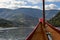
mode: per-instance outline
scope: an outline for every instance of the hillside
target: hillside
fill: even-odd
[[[23,14],[34,17],[39,18],[43,17],[42,16],[42,10],[38,9],[28,8],[21,8],[13,10],[12,9],[8,9],[0,8],[0,17],[3,18],[11,20],[13,20],[15,19],[15,16],[22,14]],[[54,15],[58,12],[60,11],[58,10],[46,10],[46,18],[49,19],[53,17],[53,15]],[[11,18],[12,18],[13,19],[11,19]]]
[[[52,19],[51,18],[49,22],[55,26],[58,27],[60,27],[60,12],[59,11],[56,15],[56,17],[55,15]]]
[[[16,16],[15,15],[16,19],[11,21],[18,23],[19,24],[23,23],[22,24],[22,26],[27,27],[35,26],[38,22],[38,18],[27,15],[23,14],[21,14]],[[20,27],[21,27],[21,26],[20,25]]]
[[[1,18],[5,20],[7,20],[13,22],[13,24],[19,26],[20,27],[24,26],[22,27],[31,27],[37,25],[38,21],[38,19],[42,17],[42,10],[30,8],[21,8],[13,10],[12,9],[8,9],[0,8],[0,18]],[[46,10],[46,19],[50,19],[54,16],[52,15],[56,15],[57,12],[59,12],[59,10]],[[14,24],[15,23],[17,24]]]
[[[3,28],[8,27],[12,27],[15,26],[13,27],[19,26],[17,24],[11,21],[6,20],[4,19],[0,19],[0,27],[5,27]]]
[[[22,14],[15,16],[16,19],[12,20],[0,19],[0,27],[30,27],[35,26],[38,22],[38,18],[37,18],[30,16]],[[12,18],[11,17],[11,19],[12,19]]]

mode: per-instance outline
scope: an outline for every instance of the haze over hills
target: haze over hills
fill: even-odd
[[[42,17],[42,10],[29,8],[21,8],[13,10],[11,9],[7,9],[1,8],[0,11],[0,18],[6,19],[7,20],[12,21],[20,25],[30,26],[34,26],[38,23],[38,19]],[[55,15],[56,15],[59,10],[46,10],[46,18],[49,19],[53,17]]]

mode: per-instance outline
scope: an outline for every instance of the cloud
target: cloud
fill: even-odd
[[[1,0],[3,1],[0,0],[0,8],[14,8],[12,9],[19,7],[19,6],[23,6],[24,5],[28,3],[24,1],[20,1],[10,0]]]
[[[46,2],[60,2],[60,0],[46,0]]]
[[[41,7],[37,6],[32,6],[32,8],[41,9]]]
[[[31,4],[36,4],[41,2],[41,0],[28,0],[26,1],[33,3]]]
[[[48,10],[55,9],[59,9],[57,5],[53,4],[48,4],[50,5],[45,5],[45,9]]]
[[[27,1],[32,3],[33,4],[43,3],[42,2],[42,0],[27,0]],[[45,2],[60,2],[60,0],[45,0]]]
[[[31,8],[40,9],[40,7],[36,5],[37,6],[33,6],[29,5],[31,6],[26,6],[27,2],[26,1],[16,0],[1,0],[3,1],[0,0],[0,8],[6,8],[11,9],[22,8]],[[31,0],[31,1],[32,1],[33,0]]]
[[[57,9],[60,10],[60,8]]]
[[[42,0],[0,0],[0,8],[7,8],[12,9],[24,7],[25,8],[33,8],[40,9],[42,8],[37,5],[34,5],[42,2]],[[57,9],[57,5],[53,4],[49,4],[51,5],[46,5],[45,8],[47,10],[53,9]],[[60,0],[46,0],[46,2],[60,2]],[[32,4],[28,6],[28,4],[26,7],[26,3],[27,4],[30,3]],[[59,7],[58,9],[60,9]],[[35,6],[32,6],[33,5]]]
[[[30,8],[41,9],[39,6],[21,6],[18,8]]]

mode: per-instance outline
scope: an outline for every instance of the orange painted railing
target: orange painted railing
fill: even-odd
[[[28,36],[25,40],[30,40],[32,36],[37,28],[39,24],[39,22],[34,29]]]
[[[49,31],[52,38],[52,40],[60,40],[60,30],[56,29],[57,28],[53,26],[47,22],[46,23],[46,29],[48,33]]]
[[[45,29],[43,28],[45,27],[43,27],[41,22],[39,22],[32,32],[30,33],[26,39],[27,40],[48,40]],[[43,20],[39,20],[41,21]]]
[[[29,34],[29,36],[26,38],[26,40],[48,40],[48,38],[46,34],[46,32],[49,32],[52,38],[52,40],[60,40],[60,30],[56,29],[57,28],[47,22],[45,22],[45,28],[43,27],[43,20],[41,19],[41,20],[39,20],[40,21],[37,26],[34,28],[34,30]],[[37,36],[36,38],[35,36]],[[46,29],[45,29],[46,28]],[[34,37],[35,37],[35,38]],[[39,38],[40,37],[40,38]]]
[[[59,33],[60,33],[60,30],[56,28],[56,27],[52,25],[47,22],[46,23],[47,25]]]

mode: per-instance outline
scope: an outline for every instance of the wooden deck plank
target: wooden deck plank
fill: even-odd
[[[54,29],[52,28],[53,26],[52,27],[48,25],[45,26],[47,26],[46,30],[49,32],[50,32],[51,35],[53,40],[60,40],[60,33],[59,33]]]
[[[60,40],[60,31],[58,30],[53,26],[52,26],[48,23],[46,23],[45,28],[46,26],[46,30],[43,26],[42,23],[39,23],[37,27],[33,32],[26,40],[48,40],[48,38],[46,34],[46,32],[50,32],[50,33],[52,40]]]
[[[27,40],[48,40],[47,37],[47,36],[43,27],[42,28],[42,24],[40,23],[34,32],[32,36],[28,37],[31,38]]]

